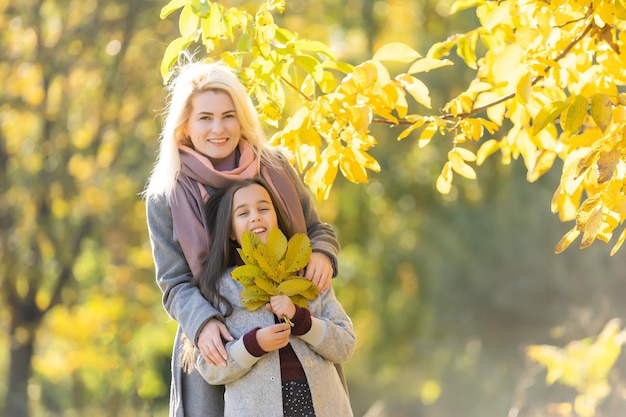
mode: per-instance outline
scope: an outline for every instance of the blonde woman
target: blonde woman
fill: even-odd
[[[313,254],[304,274],[323,291],[328,288],[337,271],[338,242],[331,226],[321,222],[310,196],[296,173],[279,150],[268,145],[258,116],[244,86],[229,68],[221,64],[192,62],[180,67],[168,87],[169,93],[157,162],[144,192],[149,232],[156,272],[156,280],[163,294],[163,307],[179,326],[174,345],[170,399],[170,417],[223,417],[223,387],[210,385],[196,372],[184,373],[178,362],[183,334],[194,343],[207,363],[216,366],[225,366],[228,356],[223,342],[234,339],[222,321],[221,313],[204,298],[192,279],[202,273],[202,265],[208,250],[204,205],[214,191],[226,187],[238,180],[260,176],[266,180],[277,197],[295,231],[307,233],[312,242]]]

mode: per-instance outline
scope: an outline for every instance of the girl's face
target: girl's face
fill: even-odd
[[[247,231],[251,231],[259,236],[260,240],[265,243],[269,232],[271,229],[278,226],[277,215],[268,192],[264,187],[258,184],[252,184],[236,191],[233,196],[232,228],[231,237],[235,239],[240,245],[242,235]]]
[[[223,91],[210,90],[194,94],[191,98],[191,112],[184,131],[190,138],[195,150],[209,157],[214,163],[222,161],[232,154],[237,147],[241,137],[241,126],[232,99],[229,94]]]

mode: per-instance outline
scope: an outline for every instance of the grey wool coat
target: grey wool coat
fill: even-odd
[[[191,340],[196,342],[200,332],[206,322],[214,317],[221,318],[221,313],[204,298],[197,287],[191,284],[192,274],[178,239],[174,230],[170,202],[163,196],[149,196],[146,201],[146,210],[148,229],[155,267],[156,280],[163,294],[162,301],[166,311],[179,325],[174,344],[171,363],[172,379],[170,391],[170,417],[223,417],[223,385],[210,385],[195,371],[190,374],[184,373],[179,365],[178,360],[183,332]],[[310,194],[289,165],[287,171],[291,175],[299,194],[307,227],[307,231],[314,251],[322,252],[330,257],[336,272],[337,258],[339,247],[335,234],[331,226],[321,222],[315,209]],[[342,369],[339,364],[338,369],[343,381]],[[213,191],[207,187],[209,194]]]
[[[222,275],[219,290],[233,305],[233,313],[225,318],[225,323],[236,341],[227,343],[229,357],[226,367],[208,365],[196,347],[195,367],[210,384],[225,384],[225,417],[283,417],[280,362],[278,351],[270,352],[260,357],[253,357],[246,349],[243,342],[243,335],[256,327],[265,327],[275,324],[274,314],[262,307],[254,311],[248,311],[242,304],[240,296],[243,286],[238,282],[232,279],[229,270]],[[353,417],[347,393],[343,386],[334,364],[347,361],[353,353],[356,342],[351,320],[337,300],[332,287],[309,303],[313,327],[303,336],[290,336],[290,343],[299,359],[306,374],[313,400],[316,417]]]

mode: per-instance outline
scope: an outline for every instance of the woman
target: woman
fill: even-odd
[[[195,372],[186,375],[177,363],[183,333],[195,344],[208,364],[225,365],[228,357],[222,341],[233,339],[221,320],[220,312],[206,300],[191,279],[202,272],[202,263],[206,256],[208,244],[205,225],[204,205],[215,190],[226,187],[235,181],[259,175],[266,179],[277,196],[296,232],[306,232],[311,240],[313,252],[305,273],[322,291],[329,287],[331,278],[336,275],[339,246],[333,228],[320,221],[310,196],[298,176],[281,153],[267,144],[258,116],[244,86],[228,68],[219,64],[190,63],[181,67],[171,82],[164,125],[161,135],[158,159],[145,191],[148,227],[155,265],[157,282],[163,293],[163,306],[179,326],[175,341],[172,362],[172,383],[170,397],[170,417],[223,416],[223,387],[209,385]]]

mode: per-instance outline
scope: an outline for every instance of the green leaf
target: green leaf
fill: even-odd
[[[304,234],[298,233],[293,236],[289,241],[285,259],[285,273],[291,273],[296,272],[301,270],[308,264],[312,250],[311,249],[309,237]]]
[[[209,1],[205,0],[191,0],[191,8],[194,13],[195,14],[200,17],[203,18],[207,16],[210,10],[211,3]]]

